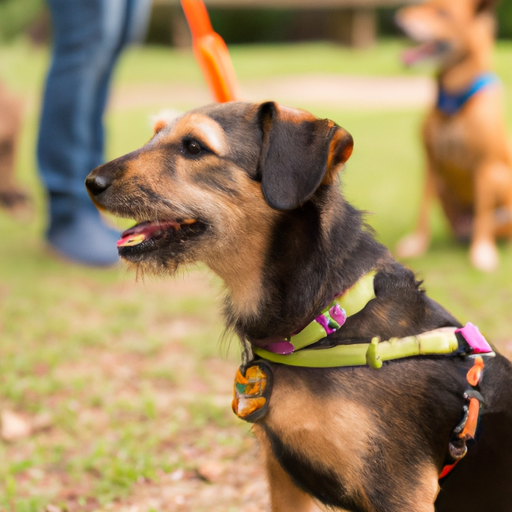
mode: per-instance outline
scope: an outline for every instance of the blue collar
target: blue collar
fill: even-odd
[[[457,94],[448,94],[440,85],[436,107],[447,116],[451,116],[457,113],[466,103],[471,97],[483,89],[499,82],[498,76],[494,73],[489,72],[479,75],[467,89],[461,93]]]

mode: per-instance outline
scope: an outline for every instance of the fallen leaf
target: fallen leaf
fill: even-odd
[[[22,416],[14,412],[7,410],[2,411],[0,416],[1,424],[0,437],[6,441],[13,441],[31,436],[32,431],[31,424]]]
[[[211,483],[219,481],[225,470],[225,466],[223,464],[216,461],[210,461],[201,465],[197,470],[198,475],[206,481]]]

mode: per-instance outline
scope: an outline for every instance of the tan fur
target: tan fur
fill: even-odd
[[[192,113],[181,118],[176,125],[173,134],[176,138],[181,137],[190,133],[198,138],[203,140],[220,156],[225,155],[228,147],[226,139],[223,131],[219,124],[209,117],[199,114]]]
[[[275,380],[271,406],[268,416],[260,422],[276,433],[284,444],[291,447],[304,460],[308,460],[313,467],[319,467],[335,476],[345,484],[348,492],[356,494],[365,500],[364,485],[368,478],[368,473],[371,469],[366,462],[375,443],[379,444],[379,436],[385,437],[385,432],[380,433],[381,428],[378,417],[372,417],[365,404],[351,400],[345,397],[341,401],[339,396],[323,397],[313,393],[298,378],[291,381],[280,378],[280,372],[274,372]],[[274,458],[264,428],[255,426],[254,430],[262,446],[269,478],[273,512],[304,511],[317,510],[312,500],[293,484]],[[438,470],[434,465],[427,465],[419,471],[419,477],[414,488],[410,489],[403,512],[434,512],[434,503],[439,491]],[[365,506],[370,507],[370,502],[366,501]]]
[[[261,428],[255,425],[253,431],[257,437],[263,454],[268,480],[270,484],[269,488],[270,492],[271,506],[273,511],[286,512],[319,512],[321,510],[310,496],[299,489],[291,480],[288,474],[282,468],[273,455],[270,444],[266,436]]]
[[[213,150],[214,154],[205,163],[178,158],[172,174],[161,173],[161,155],[158,151],[142,153],[125,165],[123,187],[124,194],[134,194],[142,176],[146,187],[165,199],[165,191],[170,191],[172,198],[167,210],[162,208],[149,220],[163,220],[167,218],[191,218],[201,216],[211,219],[218,228],[215,244],[208,247],[203,254],[196,255],[197,259],[204,262],[223,279],[230,292],[230,300],[236,314],[249,317],[258,313],[258,305],[262,291],[260,284],[264,255],[267,249],[271,222],[278,213],[269,208],[263,197],[260,186],[248,177],[246,172],[229,163],[230,186],[237,189],[237,196],[228,198],[196,181],[197,176],[210,174],[210,166],[216,158],[224,156],[229,148],[222,129],[212,118],[192,112],[165,124],[162,120],[158,121],[156,133],[150,144],[157,146],[178,143],[185,136],[190,136],[202,142]],[[250,234],[243,245],[237,243],[241,233]],[[137,216],[137,221],[148,220],[146,211]],[[190,211],[188,205],[194,205],[194,211]],[[97,205],[101,210],[103,205]]]
[[[304,459],[311,461],[313,465],[317,464],[328,468],[334,473],[339,474],[342,479],[353,484],[364,481],[363,475],[364,469],[363,457],[367,451],[369,434],[375,429],[372,419],[363,404],[352,402],[347,399],[343,400],[343,407],[339,407],[338,396],[328,399],[315,396],[300,382],[295,380],[292,382],[278,381],[273,392],[272,400],[276,407],[272,408],[264,423],[269,425],[281,438],[283,442],[302,452]],[[350,492],[356,490],[349,487]],[[297,443],[298,438],[301,442]]]
[[[399,257],[417,256],[427,250],[430,238],[429,208],[435,196],[439,198],[446,216],[456,236],[462,239],[471,237],[470,259],[474,266],[486,272],[495,269],[498,263],[498,255],[495,243],[496,236],[512,236],[512,152],[507,136],[503,115],[502,93],[499,86],[490,86],[475,94],[458,113],[448,116],[434,108],[426,118],[423,130],[423,139],[427,160],[425,190],[421,204],[419,218],[415,232],[402,240],[397,247]],[[436,40],[450,41],[454,49],[452,56],[439,57],[440,83],[447,92],[453,94],[466,90],[477,76],[491,69],[491,53],[493,45],[493,23],[491,15],[486,12],[475,14],[477,0],[431,0],[419,5],[402,9],[398,15],[398,22],[412,38],[423,41]],[[497,211],[501,212],[502,221],[498,218]]]
[[[275,214],[268,207],[261,193],[260,187],[242,172],[233,172],[232,177],[235,181],[235,185],[240,195],[235,206],[232,201],[226,202],[213,191],[201,187],[192,182],[194,172],[205,172],[201,165],[196,170],[187,165],[177,169],[179,177],[174,185],[175,191],[185,204],[197,203],[209,209],[208,216],[219,217],[218,225],[226,228],[218,241],[217,250],[207,255],[204,260],[224,281],[230,292],[232,303],[238,315],[257,315],[259,298],[261,291],[259,284],[262,272],[263,256],[266,250],[271,221]],[[192,114],[184,117],[174,127],[171,140],[177,140],[187,133],[207,142],[221,157],[227,150],[227,144],[222,130],[216,122],[205,116]],[[241,246],[235,242],[240,237],[240,232],[251,233],[247,239],[248,243]]]
[[[434,503],[440,490],[438,473],[436,468],[432,466],[427,466],[422,472],[423,477],[419,480],[424,484],[413,491],[412,490],[411,500],[411,504],[414,504],[416,508],[416,512],[434,512]]]

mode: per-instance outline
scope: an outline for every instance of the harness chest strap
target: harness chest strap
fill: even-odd
[[[382,366],[383,362],[408,357],[422,355],[444,355],[454,353],[458,348],[458,340],[455,328],[441,328],[418,335],[401,338],[392,338],[387,341],[382,341],[377,337],[373,338],[371,342],[346,345],[339,345],[329,348],[303,349],[287,355],[276,354],[256,347],[253,348],[254,353],[261,358],[271,362],[294,366],[321,368],[355,366],[361,366],[368,365],[378,369]]]
[[[488,87],[498,84],[500,81],[498,77],[495,73],[487,72],[476,77],[476,78],[467,89],[458,94],[451,94],[447,92],[439,85],[439,89],[436,106],[438,110],[439,110],[448,116],[454,115],[461,110],[468,101],[476,94]]]
[[[258,350],[256,354],[268,356],[241,366],[237,372],[233,391],[234,397],[232,404],[233,411],[242,419],[252,422],[266,415],[271,389],[272,371],[268,363],[272,362],[294,366],[322,368],[330,367],[371,366],[376,369],[381,368],[384,361],[422,355],[447,355],[464,357],[474,355],[476,361],[465,377],[472,389],[465,392],[465,397],[468,401],[469,422],[464,421],[464,428],[459,429],[463,439],[468,435],[475,437],[471,425],[474,425],[475,410],[479,410],[479,404],[482,400],[481,396],[475,391],[481,379],[484,364],[482,356],[494,356],[492,349],[476,327],[469,322],[464,328],[442,328],[419,335],[400,339],[396,338],[386,342],[379,342],[377,337],[368,344],[345,345],[314,350],[301,350],[294,354],[283,356]],[[467,346],[459,345],[461,338],[466,342]],[[456,427],[455,432],[459,434]]]
[[[249,422],[255,422],[263,418],[267,413],[272,387],[272,370],[266,361],[257,360],[239,368],[236,374],[233,390],[232,410],[240,418]],[[463,417],[460,423],[453,430],[449,443],[447,460],[439,476],[439,480],[446,478],[468,451],[467,443],[474,440],[476,433],[483,403],[483,398],[477,390],[482,378],[485,364],[483,356],[494,356],[493,351],[482,355],[474,356],[474,363],[465,376],[470,388],[463,393],[466,403],[463,407]]]
[[[310,323],[289,337],[277,341],[273,341],[265,346],[264,352],[287,356],[332,334],[341,328],[349,317],[361,311],[367,305],[369,301],[375,298],[374,281],[376,271],[372,270],[363,276],[350,288],[338,296]],[[254,349],[266,340],[253,340]]]
[[[377,336],[369,343],[307,349],[311,345],[331,334],[342,326],[347,317],[362,310],[369,301],[375,298],[373,283],[375,272],[370,272],[344,294],[336,299],[312,322],[298,333],[285,340],[275,343],[266,350],[253,346],[254,353],[261,358],[240,367],[235,377],[232,406],[234,413],[247,422],[256,422],[267,414],[272,387],[272,371],[269,362],[295,366],[320,368],[358,366],[368,365],[376,369],[382,368],[383,362],[407,357],[425,355],[440,355],[466,357],[474,357],[474,364],[465,376],[470,386],[463,395],[466,401],[463,410],[463,420],[454,428],[449,444],[449,459],[439,477],[444,478],[467,453],[467,441],[474,439],[483,400],[477,389],[482,377],[484,365],[483,356],[494,356],[492,349],[475,325],[469,323],[463,328],[443,328],[412,336],[381,341]]]
[[[453,431],[449,444],[449,459],[443,468],[439,476],[439,480],[446,478],[450,472],[454,469],[457,464],[468,452],[467,442],[475,439],[476,432],[482,407],[484,402],[482,396],[478,390],[479,385],[483,377],[483,372],[485,365],[483,355],[475,356],[473,365],[466,374],[466,379],[471,388],[464,392],[466,403],[463,408],[463,418]]]

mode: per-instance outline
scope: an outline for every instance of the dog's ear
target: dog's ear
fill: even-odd
[[[320,184],[328,184],[333,182],[338,171],[352,153],[353,141],[350,134],[330,120],[321,120],[303,111],[280,107],[273,102],[266,102],[259,106],[258,118],[262,133],[262,145],[259,163],[259,170],[264,198],[271,207],[278,210],[291,210],[300,206],[310,199]]]
[[[499,0],[474,0],[475,2],[475,12],[478,14],[484,12],[489,12],[494,10],[499,2]]]

